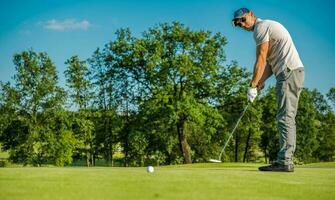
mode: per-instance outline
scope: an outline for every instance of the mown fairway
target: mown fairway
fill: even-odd
[[[0,169],[0,200],[12,199],[108,199],[129,199],[133,200],[164,199],[201,199],[205,200],[232,199],[307,199],[335,199],[335,163],[325,163],[308,165],[297,167],[295,173],[285,173],[261,172],[257,171],[258,164],[238,164],[228,163],[216,164],[200,164],[160,167],[155,167],[155,172],[151,174],[147,173],[145,168],[80,168],[4,168]]]

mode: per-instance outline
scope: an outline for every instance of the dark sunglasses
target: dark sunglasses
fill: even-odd
[[[245,22],[246,20],[246,18],[244,17],[240,18],[238,18],[233,20],[233,22],[234,26],[238,26],[241,27],[242,26],[241,22]]]

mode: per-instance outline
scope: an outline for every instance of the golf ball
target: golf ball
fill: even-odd
[[[147,169],[148,174],[149,173],[153,173],[154,171],[154,167],[152,166],[148,166]]]

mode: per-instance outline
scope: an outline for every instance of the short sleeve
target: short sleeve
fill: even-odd
[[[269,41],[269,28],[270,27],[262,25],[264,26],[258,26],[256,30],[254,32],[254,39],[255,41],[257,46],[261,44]]]

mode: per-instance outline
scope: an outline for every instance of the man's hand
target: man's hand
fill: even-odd
[[[257,96],[257,88],[255,87],[256,88],[252,87],[249,87],[247,95],[248,99],[249,102],[250,100],[251,104],[255,99]]]

